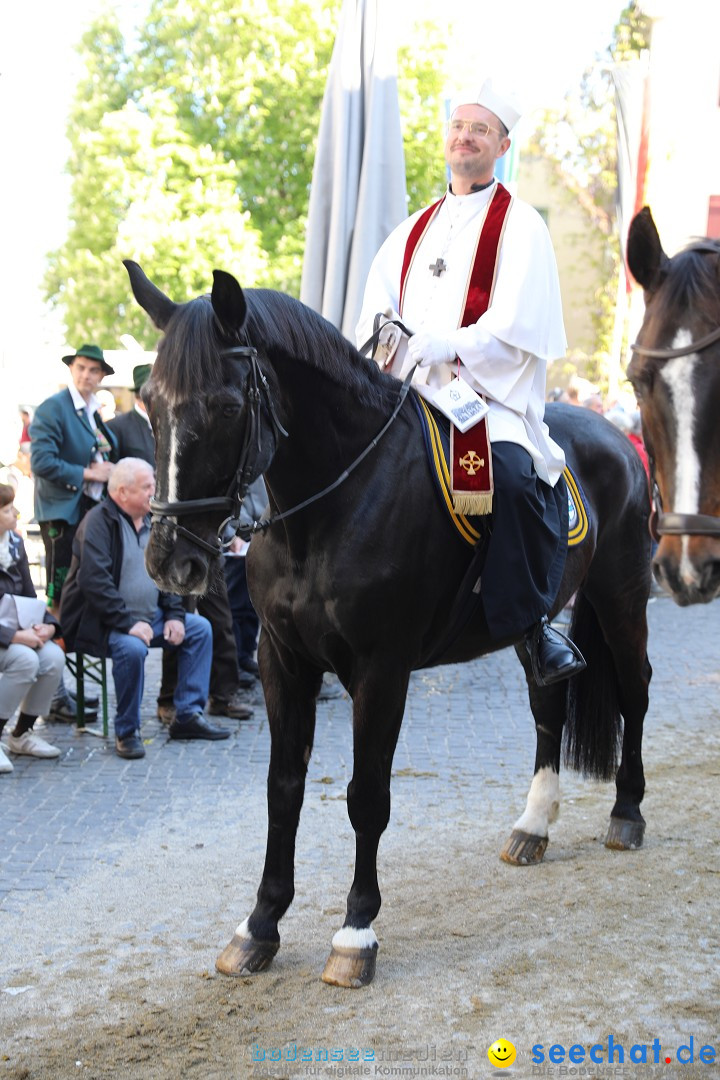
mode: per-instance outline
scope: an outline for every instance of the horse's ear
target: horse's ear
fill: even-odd
[[[236,279],[230,274],[221,270],[214,270],[211,297],[212,307],[223,328],[230,333],[241,330],[245,322],[247,311],[247,306],[242,289]]]
[[[662,248],[658,232],[649,207],[645,206],[633,219],[629,228],[627,246],[627,265],[633,277],[647,292],[652,292],[659,282],[661,273],[669,259]]]
[[[122,260],[129,274],[132,290],[137,301],[150,317],[156,327],[161,330],[165,329],[172,315],[178,306],[166,296],[151,282],[137,263],[131,260]]]

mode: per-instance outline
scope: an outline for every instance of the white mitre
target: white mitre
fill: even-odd
[[[508,131],[512,129],[519,119],[522,113],[521,105],[515,95],[509,92],[496,90],[491,79],[486,79],[479,91],[473,90],[454,95],[451,104],[450,116],[458,106],[470,104],[477,104],[487,109],[500,119]]]

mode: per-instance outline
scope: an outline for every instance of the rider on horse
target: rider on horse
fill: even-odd
[[[499,94],[488,79],[479,90],[457,97],[449,123],[444,152],[452,180],[443,199],[404,221],[387,239],[372,264],[356,334],[359,343],[371,335],[377,312],[414,328],[408,340],[391,320],[381,333],[379,363],[400,378],[419,363],[414,385],[429,399],[457,374],[488,402],[488,418],[470,429],[474,447],[459,462],[483,467],[482,486],[487,500],[477,512],[492,510],[492,534],[482,575],[481,598],[490,633],[496,641],[524,633],[537,684],[548,685],[582,671],[586,664],[574,644],[550,626],[547,615],[557,594],[565,562],[568,520],[563,451],[550,437],[543,419],[547,360],[564,355],[566,346],[556,262],[547,228],[535,209],[511,196],[494,177],[494,164],[510,147],[509,131],[521,115],[512,97]]]

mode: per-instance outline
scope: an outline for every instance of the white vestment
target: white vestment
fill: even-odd
[[[490,441],[512,441],[522,446],[531,454],[539,478],[554,486],[565,465],[563,450],[550,438],[544,419],[547,361],[565,356],[566,345],[556,261],[549,234],[541,216],[527,204],[515,198],[507,215],[490,306],[474,325],[459,329],[468,279],[480,230],[496,184],[479,192],[457,197],[450,190],[419,243],[406,281],[402,321],[414,333],[424,330],[435,336],[448,338],[460,359],[460,376],[487,398]],[[411,228],[423,211],[418,212],[395,229],[377,253],[368,276],[356,338],[359,347],[372,335],[375,314],[390,309],[397,315],[404,253]],[[458,373],[457,361],[416,370],[414,383],[437,389]],[[407,339],[403,337],[390,369],[397,377],[404,377],[413,364],[407,349]],[[430,268],[440,257],[448,267],[437,277]]]

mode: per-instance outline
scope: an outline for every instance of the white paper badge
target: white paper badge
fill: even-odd
[[[433,393],[433,402],[451,421],[460,432],[464,433],[480,421],[489,411],[487,403],[461,378],[455,377],[452,381]]]

